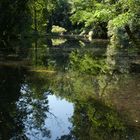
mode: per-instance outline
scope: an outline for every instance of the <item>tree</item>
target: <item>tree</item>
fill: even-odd
[[[119,36],[120,32],[119,34],[120,29],[122,31],[121,33],[123,37],[125,33],[128,35],[126,35],[130,40],[134,40],[136,33],[137,35],[139,31],[136,31],[140,25],[140,19],[139,17],[140,13],[138,9],[140,8],[140,2],[137,0],[127,0],[129,1],[123,0],[92,0],[88,1],[78,0],[74,1],[74,0],[72,2],[72,13],[71,19],[73,22],[74,23],[80,24],[82,23],[84,25],[83,28],[90,29],[94,30],[95,36],[100,37],[106,36],[108,31],[109,36]],[[79,18],[80,16],[80,20]]]
[[[27,6],[27,0],[22,0],[24,1],[18,0],[1,0],[0,11],[0,31],[1,41],[3,37],[4,38],[9,38],[11,36],[15,36],[15,35],[20,33],[24,31],[26,26],[27,29],[27,26],[28,22],[27,22],[29,18]]]
[[[33,21],[34,21],[32,25],[32,29],[36,31],[46,33],[46,30],[49,34],[51,32],[52,24],[52,19],[53,11],[55,10],[57,1],[53,0],[30,0],[28,3],[28,5],[30,9]]]

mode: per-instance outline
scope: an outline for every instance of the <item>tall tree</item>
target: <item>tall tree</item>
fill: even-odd
[[[136,30],[140,25],[140,17],[139,19],[140,14],[139,10],[140,6],[140,1],[136,0],[90,0],[86,1],[80,0],[72,0],[72,14],[71,19],[73,23],[80,24],[82,23],[84,25],[83,28],[89,29],[93,29],[95,34],[97,34],[97,37],[107,34],[107,30],[110,36],[119,35],[119,32],[121,29],[123,37],[126,32],[128,38],[132,40],[133,39],[135,38],[134,35],[137,31]]]

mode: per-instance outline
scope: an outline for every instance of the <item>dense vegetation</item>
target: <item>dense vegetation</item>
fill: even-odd
[[[139,79],[140,65],[139,56],[140,20],[140,0],[1,0],[0,3],[0,67],[0,89],[1,93],[0,112],[0,139],[28,139],[25,130],[28,127],[31,131],[36,129],[43,137],[51,138],[51,132],[44,123],[49,114],[51,114],[48,102],[48,95],[51,94],[67,100],[74,104],[74,112],[70,120],[73,125],[69,135],[65,135],[57,139],[71,139],[75,140],[90,139],[95,139],[99,140],[106,139],[112,139],[116,140],[123,139],[137,139],[140,134],[137,115],[137,110],[133,113],[129,108],[125,110],[126,116],[113,109],[111,96],[113,95],[121,109],[126,104],[124,100],[130,103],[134,101],[134,106],[136,110],[138,105],[136,103],[139,97]],[[61,40],[44,35],[59,35],[79,35],[80,38],[72,40],[60,38]],[[87,41],[88,37],[94,38],[109,39],[101,41],[97,40],[92,42]],[[127,123],[127,119],[134,120]],[[38,38],[41,36],[46,36],[43,38]],[[37,134],[34,130],[33,134]],[[110,44],[107,43],[110,39]],[[134,114],[131,119],[131,114]],[[85,131],[85,125],[87,129]]]
[[[8,39],[8,38],[12,36],[16,36],[17,34],[22,32],[27,26],[25,25],[27,25],[25,21],[30,21],[28,20],[27,5],[27,1],[25,0],[26,1],[16,0],[1,0],[0,5],[0,39],[1,37],[0,41],[4,41],[3,42]]]
[[[77,33],[83,35],[87,35],[91,31],[93,32],[92,37],[97,38],[106,38],[111,37],[112,41],[118,41],[123,42],[127,40],[136,42],[140,34],[139,28],[140,26],[140,0],[23,0],[25,1],[16,0],[12,1],[8,0],[2,0],[0,4],[0,34],[1,38],[9,38],[9,36],[17,36],[17,34],[27,33],[33,33],[33,31],[38,32],[43,34],[47,33],[51,33],[53,25],[59,25],[60,27],[64,27],[67,31]]]
[[[93,29],[100,37],[100,34],[105,34],[105,30],[106,32],[108,29],[109,35],[113,35],[113,33],[118,31],[119,30],[125,30],[129,37],[132,38],[132,32],[136,31],[135,30],[140,24],[139,18],[140,14],[139,10],[140,6],[140,1],[134,0],[92,0],[88,1],[78,0],[75,2],[73,2],[73,13],[71,18],[74,23],[76,23],[80,24],[80,23],[84,24],[84,27],[88,29]],[[80,16],[80,20],[79,18]]]

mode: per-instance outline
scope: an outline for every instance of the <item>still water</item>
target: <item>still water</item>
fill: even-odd
[[[140,50],[133,47],[116,47],[103,40],[95,40],[91,42],[75,39],[41,38],[43,39],[25,39],[22,41],[11,41],[9,45],[5,48],[1,47],[0,64],[0,140],[140,140],[140,69]]]
[[[48,98],[49,113],[47,112],[45,112],[46,117],[44,122],[44,126],[48,127],[44,129],[48,130],[46,137],[44,137],[40,134],[44,132],[42,132],[34,127],[32,129],[31,126],[32,124],[29,125],[28,123],[32,122],[33,117],[32,115],[28,115],[28,119],[24,122],[24,124],[26,127],[26,134],[29,139],[35,139],[39,140],[52,139],[54,140],[61,137],[63,135],[68,135],[72,126],[72,125],[69,120],[70,117],[72,117],[73,111],[73,104],[69,102],[68,102],[64,99],[62,99],[62,100],[57,97],[53,95],[49,95]]]

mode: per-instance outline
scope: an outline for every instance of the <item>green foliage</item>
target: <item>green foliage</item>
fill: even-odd
[[[47,24],[49,22],[49,18],[52,13],[55,9],[55,5],[56,5],[55,1],[45,0],[32,0],[28,2],[28,5],[30,9],[32,16],[33,22],[32,27],[33,29],[38,28],[36,29],[40,32],[46,32]]]
[[[11,35],[16,34],[28,32],[30,31],[30,24],[33,31],[34,30],[43,33],[50,33],[53,25],[58,25],[65,28],[69,31],[73,28],[81,28],[81,30],[85,29],[87,31],[93,30],[94,34],[94,37],[106,38],[108,32],[109,37],[114,38],[111,40],[122,40],[125,33],[125,40],[134,40],[139,37],[140,17],[139,19],[140,13],[139,11],[140,7],[140,1],[136,0],[85,0],[28,0],[22,1],[18,0],[14,1],[2,0],[0,7],[0,36],[8,36],[7,34]],[[71,21],[74,25],[72,28]]]
[[[90,98],[85,101],[83,101],[77,102],[75,109],[75,113],[72,119],[73,125],[74,123],[74,128],[73,132],[76,136],[77,138],[81,140],[84,139],[94,139],[99,140],[108,139],[119,140],[119,137],[121,137],[125,138],[125,133],[127,130],[127,129],[123,121],[116,112],[112,109],[108,107],[104,104],[100,102]],[[86,130],[85,128],[86,126]]]
[[[105,4],[101,2],[96,1],[94,0],[95,1],[90,1],[90,2],[89,6],[86,7],[81,4],[80,6],[80,3],[81,1],[79,0],[79,8],[74,8],[77,6],[73,4],[73,7],[71,19],[74,22],[72,23],[76,23],[78,24],[83,23],[85,27],[83,27],[88,29],[88,28],[92,30],[94,30],[95,33],[97,29],[98,30],[101,26],[102,30],[106,30],[106,26],[105,28],[107,22],[115,16],[115,9],[113,5],[112,7],[109,3]],[[101,37],[101,34],[100,36],[98,32],[97,34],[99,35],[96,36]],[[86,0],[85,3],[88,3]],[[79,18],[80,16],[80,20]]]
[[[67,29],[69,25],[70,27],[69,14],[69,5],[67,1],[65,0],[37,0],[33,1],[29,1],[29,5],[32,15],[34,21],[36,20],[37,24],[36,22],[37,25],[33,24],[32,27],[34,30],[36,25],[37,26],[37,30],[42,33],[42,32],[45,33],[50,33],[53,25],[58,25],[63,27],[67,27]],[[36,15],[35,13],[36,11]]]
[[[0,5],[0,35],[1,39],[6,39],[12,36],[17,36],[17,34],[24,32],[26,29],[26,31],[29,30],[28,26],[30,22],[31,17],[30,16],[27,6],[27,0],[22,1],[20,0],[10,0],[12,1],[6,0],[1,0]]]
[[[140,13],[139,11],[140,7],[140,2],[137,0],[116,0],[118,1],[112,0],[108,0],[100,1],[96,0],[86,1],[79,0],[75,1],[73,0],[72,7],[72,14],[71,19],[74,25],[75,24],[81,24],[81,23],[85,26],[82,28],[86,28],[94,31],[95,33],[98,29],[100,26],[102,30],[107,33],[107,29],[108,31],[109,36],[113,36],[113,37],[116,41],[118,37],[116,36],[119,35],[124,36],[125,33],[127,33],[127,35],[126,39],[128,39],[128,37],[131,41],[136,37],[138,36],[135,34],[140,32],[135,30],[140,27],[140,17],[139,19]],[[118,31],[119,30],[124,30],[124,32],[119,34]],[[101,30],[98,32],[102,32]],[[100,35],[97,36],[101,36],[101,33]],[[127,25],[127,29],[126,27]]]
[[[52,16],[51,14],[53,25],[57,25],[66,29],[69,31],[70,31],[72,27],[71,27],[72,25],[70,19],[69,20],[70,14],[70,5],[71,7],[69,0],[57,0],[56,8],[54,12],[53,10]]]
[[[85,73],[97,75],[99,73],[106,73],[108,69],[107,65],[106,65],[104,60],[103,59],[99,59],[88,54],[81,54],[76,52],[72,52],[70,56],[70,60],[71,66],[74,70],[77,70],[82,73]]]

